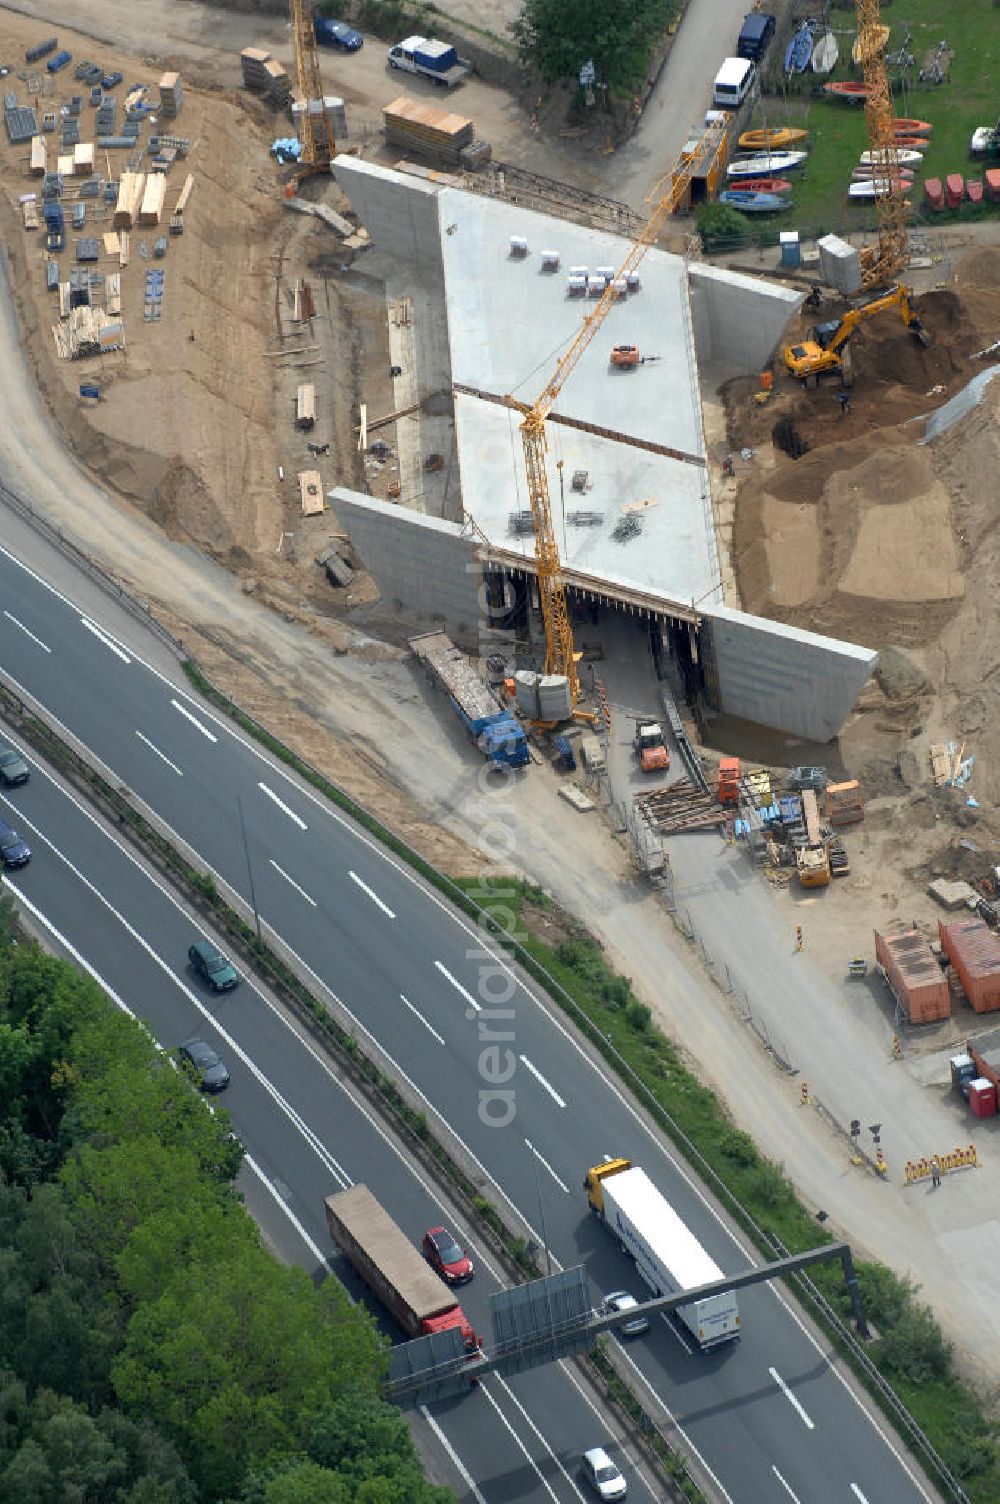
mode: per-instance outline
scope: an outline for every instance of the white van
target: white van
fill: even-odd
[[[754,62],[748,59],[731,57],[725,59],[714,80],[713,93],[713,104],[719,109],[736,109],[744,102],[751,91],[756,80],[756,67]]]

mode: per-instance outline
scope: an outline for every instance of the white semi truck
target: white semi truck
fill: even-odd
[[[600,1217],[635,1261],[640,1276],[656,1296],[669,1296],[724,1280],[725,1276],[646,1174],[628,1160],[618,1158],[590,1168],[584,1184],[591,1210]],[[740,1315],[735,1291],[726,1291],[677,1307],[676,1314],[704,1351],[740,1336]]]

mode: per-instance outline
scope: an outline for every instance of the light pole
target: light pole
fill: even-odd
[[[251,900],[258,943],[262,940],[260,918],[256,900],[252,866],[247,838],[241,793],[237,792],[237,800],[242,836],[247,866]]]
[[[542,1236],[545,1255],[547,1276],[551,1276],[552,1270],[544,1214],[544,1209],[539,1179],[537,1161],[538,1157],[532,1143],[525,1136],[524,1141],[531,1157]]]

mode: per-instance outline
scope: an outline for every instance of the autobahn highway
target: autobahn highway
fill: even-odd
[[[581,1182],[587,1166],[623,1153],[645,1167],[725,1272],[755,1262],[689,1173],[547,1003],[483,950],[476,930],[340,815],[185,691],[182,676],[149,668],[131,645],[139,636],[102,627],[110,612],[82,611],[0,549],[0,668],[154,811],[224,884],[249,900],[238,800],[242,803],[257,905],[263,922],[408,1084],[438,1128],[452,1134],[479,1169],[486,1195],[510,1205],[540,1243],[536,1175],[553,1257],[562,1266],[585,1262],[595,1292],[636,1283],[634,1268],[588,1212]],[[636,1386],[672,1419],[724,1500],[907,1504],[932,1497],[868,1405],[844,1379],[780,1290],[757,1288],[740,1293],[743,1338],[714,1354],[693,1353],[678,1328],[663,1321],[628,1348]],[[335,1173],[368,1181],[408,1231],[417,1235],[430,1220],[427,1195],[387,1162],[371,1125],[338,1126],[330,1114],[347,1111],[330,1075],[247,986],[198,1025],[234,1069],[230,1098],[236,1128],[319,1248],[327,1247],[319,1209]],[[53,809],[58,847],[76,862],[82,841],[95,903],[112,892],[137,937],[118,955],[111,935],[118,919],[78,920],[70,877],[51,878],[59,926],[77,925],[76,947],[167,1042],[194,1024],[191,982],[181,991],[176,967],[187,951],[186,927],[121,875],[74,816]],[[523,1376],[512,1386],[558,1463],[534,1436],[528,1447],[538,1470],[497,1480],[476,1396],[438,1416],[486,1499],[574,1496],[569,1459],[595,1440],[595,1425],[562,1369]],[[34,863],[16,882],[29,898],[47,882],[57,857],[36,837]],[[486,1281],[470,1286],[469,1314],[483,1326]],[[29,817],[43,778],[10,799]],[[517,787],[484,805],[497,820]],[[173,957],[165,972],[142,945]],[[507,1431],[501,1445],[518,1468],[517,1448]],[[262,1086],[261,1061],[284,1107]],[[481,766],[470,757],[469,787]]]
[[[205,993],[186,967],[186,949],[199,930],[174,897],[80,802],[77,796],[36,764],[30,785],[0,796],[0,816],[16,824],[33,849],[29,866],[8,875],[6,885],[36,927],[47,928],[55,948],[84,965],[118,1003],[142,1017],[160,1043],[169,1049],[193,1033],[212,1040],[228,1065],[232,1083],[219,1101],[229,1112],[261,1194],[253,1199],[269,1238],[312,1272],[325,1266],[338,1274],[356,1298],[366,1294],[350,1268],[331,1246],[322,1209],[323,1197],[360,1180],[374,1186],[415,1240],[439,1219],[456,1225],[450,1209],[340,1076],[267,996],[246,979],[236,992],[214,998]],[[575,1473],[582,1447],[599,1441],[611,1449],[640,1499],[657,1497],[624,1448],[614,1446],[608,1428],[568,1365],[524,1375],[511,1384],[487,1378],[466,1403],[439,1407],[426,1424],[458,1475],[446,1479],[478,1500],[523,1499],[571,1504],[584,1498]],[[487,1326],[489,1294],[506,1283],[474,1240],[466,1240],[477,1268],[476,1280],[462,1291],[462,1303],[479,1331]]]

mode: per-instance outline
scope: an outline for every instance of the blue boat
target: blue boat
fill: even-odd
[[[793,36],[786,49],[784,63],[786,73],[791,74],[803,73],[809,67],[815,42],[814,22],[808,19]]]
[[[782,195],[748,190],[731,189],[721,192],[718,196],[718,201],[744,213],[770,213],[783,211],[792,207],[792,200]]]

